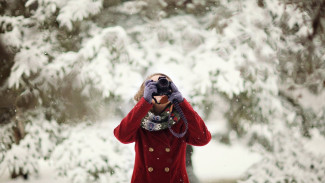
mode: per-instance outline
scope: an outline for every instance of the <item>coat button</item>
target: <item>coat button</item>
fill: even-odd
[[[152,166],[151,168],[150,166],[148,169],[149,172],[152,172],[153,170]]]
[[[155,150],[151,147],[149,147],[149,152],[153,152]]]
[[[166,152],[170,152],[170,148],[165,148],[165,150]]]
[[[167,167],[166,166],[164,170],[166,171],[164,172],[169,172],[170,169]]]

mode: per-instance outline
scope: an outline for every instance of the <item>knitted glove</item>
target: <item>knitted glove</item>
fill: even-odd
[[[145,83],[144,93],[143,96],[145,100],[149,103],[152,103],[152,95],[153,93],[157,93],[157,90],[156,83],[158,83],[152,80],[147,80]]]
[[[178,102],[182,102],[183,101],[183,97],[182,95],[178,90],[176,86],[172,81],[170,85],[171,86],[172,92],[173,93],[169,96],[168,100],[172,102],[175,100]]]

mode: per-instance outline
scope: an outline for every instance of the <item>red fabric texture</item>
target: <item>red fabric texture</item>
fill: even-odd
[[[135,163],[131,183],[173,183],[182,182],[189,183],[187,174],[185,161],[186,147],[187,144],[198,146],[206,145],[211,139],[211,135],[202,119],[193,109],[185,98],[182,103],[181,101],[180,106],[188,122],[188,130],[186,134],[183,138],[177,138],[170,133],[168,129],[160,131],[149,131],[140,127],[141,119],[146,116],[146,115],[153,105],[149,103],[143,98],[141,99],[121,122],[114,130],[115,137],[121,142],[125,144],[135,142]],[[185,125],[182,119],[171,128],[179,134],[185,130]]]

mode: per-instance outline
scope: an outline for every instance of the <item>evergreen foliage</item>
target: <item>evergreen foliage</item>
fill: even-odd
[[[301,176],[306,175],[310,182],[322,182],[325,178],[317,173],[324,170],[323,157],[312,156],[298,142],[314,137],[312,131],[317,130],[321,135],[325,135],[325,106],[318,100],[314,105],[308,106],[294,94],[299,93],[317,100],[324,95],[325,77],[325,1],[281,0],[258,0],[254,1],[220,0],[151,0],[134,1],[82,0],[23,0],[0,1],[0,40],[9,56],[0,60],[0,106],[1,126],[0,141],[0,172],[9,169],[12,175],[32,174],[38,171],[38,160],[43,159],[56,162],[55,167],[59,175],[67,177],[73,182],[128,182],[123,175],[128,174],[131,166],[129,162],[116,162],[115,157],[127,154],[129,149],[120,147],[113,139],[110,128],[98,129],[84,121],[95,120],[104,114],[113,118],[118,114],[125,115],[128,104],[144,78],[152,72],[164,72],[174,78],[177,85],[192,102],[197,109],[202,109],[205,119],[216,110],[218,99],[222,98],[227,103],[225,117],[230,125],[226,134],[213,134],[226,142],[231,143],[229,135],[235,132],[242,141],[252,146],[263,145],[259,150],[266,158],[248,171],[248,178],[242,182],[304,182]],[[288,133],[296,130],[294,138]],[[90,133],[84,137],[81,132]],[[88,156],[75,156],[84,153]],[[69,130],[62,130],[63,126]]]
[[[92,126],[91,123],[78,125],[78,126],[72,129],[68,127],[65,131],[65,140],[56,147],[52,155],[52,159],[55,163],[54,166],[57,170],[58,175],[68,177],[73,182],[79,183],[94,182],[114,182],[119,183],[124,182],[128,182],[132,172],[133,164],[132,160],[134,153],[131,148],[119,143],[113,136],[113,134],[107,132],[107,126],[102,125],[98,126]]]

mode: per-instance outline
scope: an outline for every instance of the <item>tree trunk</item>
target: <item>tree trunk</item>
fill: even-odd
[[[18,108],[17,111],[15,122],[15,127],[14,125],[13,130],[15,141],[15,143],[18,145],[20,142],[25,136],[26,135],[23,122],[22,121],[19,116],[20,116],[20,113]],[[11,173],[11,177],[12,179],[17,178],[21,176],[26,180],[28,179],[28,172],[23,172],[23,169],[21,168],[20,167],[17,173],[17,170],[15,170],[12,172]]]

